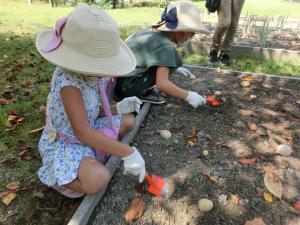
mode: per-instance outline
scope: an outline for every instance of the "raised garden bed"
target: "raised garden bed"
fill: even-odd
[[[300,136],[300,105],[299,80],[273,77],[243,75],[228,73],[216,73],[215,71],[193,68],[192,70],[198,79],[192,81],[184,77],[177,76],[173,77],[175,83],[186,89],[193,90],[206,95],[211,95],[218,89],[227,100],[219,107],[205,106],[194,110],[184,102],[173,98],[167,98],[167,105],[152,106],[143,126],[135,138],[133,144],[139,148],[146,160],[148,171],[167,178],[174,184],[174,191],[169,199],[162,199],[145,194],[146,207],[144,215],[133,223],[141,225],[151,224],[194,225],[198,224],[217,225],[225,224],[244,225],[246,221],[259,217],[267,224],[282,225],[300,224],[300,220],[293,206],[299,196]],[[124,215],[129,205],[129,201],[138,195],[133,187],[136,180],[131,177],[122,175],[122,171],[118,170],[110,183],[106,193],[99,203],[91,218],[89,224],[98,225],[112,224],[125,225]],[[270,170],[282,183],[283,190],[282,201],[272,195],[272,202],[268,202],[264,197],[264,193],[269,193],[264,183],[264,174]],[[271,132],[272,138],[292,146],[294,151],[292,155],[287,157],[275,155],[267,130]],[[200,211],[197,204],[200,198],[207,198],[213,201],[215,207],[210,211],[205,213]],[[157,132],[162,129],[166,129],[172,132],[172,137],[168,140],[163,140]],[[198,131],[193,143],[188,141],[192,133],[192,127]],[[256,159],[247,164],[244,160],[238,161],[245,158]],[[248,81],[250,86],[241,86],[242,81]],[[210,152],[208,157],[203,156],[203,150]],[[250,95],[256,96],[253,100]]]

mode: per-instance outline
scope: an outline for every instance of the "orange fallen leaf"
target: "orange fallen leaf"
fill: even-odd
[[[246,225],[266,225],[262,219],[260,218],[255,218],[252,220],[247,220],[245,224]]]
[[[299,200],[295,202],[294,207],[296,209],[300,211],[300,200]]]
[[[246,76],[242,78],[244,81],[252,81],[253,79],[253,77],[251,76]]]
[[[256,131],[258,129],[256,124],[254,123],[250,123],[249,125],[248,123],[248,128],[252,131]]]
[[[195,146],[193,145],[197,144],[198,141],[197,130],[196,128],[192,127],[191,132],[191,136],[190,136],[186,138],[186,143],[191,146]]]
[[[257,159],[255,157],[251,158],[242,158],[237,161],[243,164],[248,164],[248,165],[256,163]]]
[[[1,198],[2,202],[6,205],[8,205],[15,199],[16,195],[16,193],[12,192],[6,195]]]
[[[20,182],[16,181],[17,182],[12,182],[6,185],[6,187],[10,190],[15,190],[19,188],[20,184]]]
[[[239,204],[240,199],[239,198],[237,195],[231,195],[231,197],[230,202],[235,205]]]
[[[134,198],[131,202],[129,208],[126,212],[124,216],[126,222],[130,222],[136,220],[142,216],[144,212],[145,208],[145,202],[143,197],[139,197],[141,198]]]
[[[271,203],[273,200],[272,195],[266,192],[264,192],[264,196],[263,194],[265,201],[266,199],[266,201]]]
[[[201,170],[200,169],[200,173],[203,175],[208,177],[208,179],[214,182],[219,185],[219,177],[214,175],[211,175],[209,171]]]

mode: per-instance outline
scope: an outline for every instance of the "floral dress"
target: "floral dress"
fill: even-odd
[[[107,117],[99,117],[99,110],[101,105],[101,101],[98,88],[98,79],[86,77],[81,75],[66,71],[57,67],[53,74],[51,85],[51,90],[48,96],[46,115],[47,113],[46,124],[39,143],[39,151],[41,155],[43,164],[38,173],[40,180],[46,185],[51,186],[57,183],[60,186],[70,183],[77,178],[80,161],[86,157],[96,158],[93,149],[86,145],[81,143],[71,143],[57,138],[57,134],[61,133],[70,137],[75,138],[70,122],[64,109],[64,106],[60,96],[60,92],[63,87],[70,86],[78,88],[81,92],[87,114],[90,127],[95,129],[110,128],[110,127]],[[118,133],[120,126],[121,116],[116,114],[113,118],[113,122]],[[104,90],[106,86],[105,79],[101,79]]]

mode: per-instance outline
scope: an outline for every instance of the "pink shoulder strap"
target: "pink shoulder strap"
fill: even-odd
[[[99,91],[101,100],[103,105],[104,111],[107,117],[111,128],[117,137],[117,133],[118,134],[115,127],[113,123],[111,110],[110,109],[110,105],[105,91],[102,85],[102,79],[99,79],[98,82]]]

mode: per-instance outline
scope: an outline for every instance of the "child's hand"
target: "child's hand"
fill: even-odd
[[[183,67],[180,67],[176,69],[174,73],[176,74],[183,75],[190,78],[191,79],[196,79],[195,75],[192,74],[187,68]]]
[[[140,105],[142,104],[142,101],[136,97],[135,96],[133,97],[129,97],[124,99],[120,102],[118,102],[116,106],[118,115],[119,114],[125,114],[134,112],[134,111],[138,113],[140,109]]]
[[[198,94],[195,92],[193,92],[189,91],[188,94],[187,98],[185,99],[192,107],[197,108],[199,106],[206,104],[206,99],[202,96]]]
[[[145,170],[145,163],[143,158],[139,152],[134,146],[133,148],[134,152],[130,155],[126,157],[122,158],[122,159],[124,162],[124,173],[126,174],[128,173],[137,176],[139,176],[139,181],[140,183],[144,180],[146,171]]]

